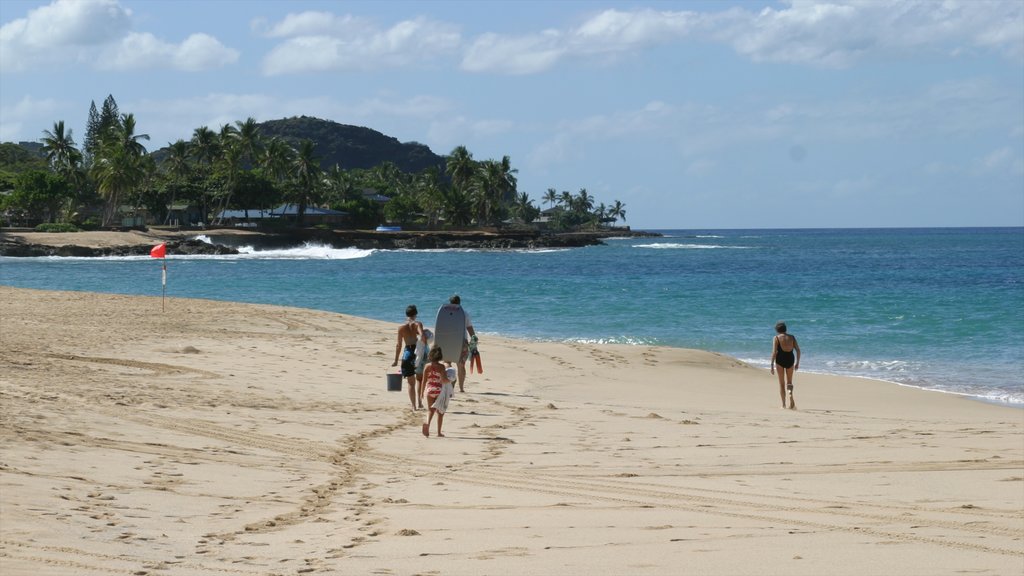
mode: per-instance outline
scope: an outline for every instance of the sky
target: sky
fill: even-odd
[[[151,151],[190,136],[196,127],[218,127],[251,117],[263,121],[305,115],[374,129],[404,142],[420,142],[443,156],[462,144],[479,160],[510,158],[519,185],[542,209],[545,190],[588,191],[600,204],[625,203],[626,223],[637,229],[1024,226],[1024,0],[639,1],[519,0],[508,2],[201,0],[3,0],[0,4],[0,141],[37,141],[61,119],[81,145],[90,106],[113,94],[122,113],[133,113]]]

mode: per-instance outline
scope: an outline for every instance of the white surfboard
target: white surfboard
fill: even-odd
[[[457,362],[461,354],[466,331],[466,322],[465,313],[459,304],[445,304],[440,307],[437,314],[435,325],[433,347],[441,347],[444,362]]]

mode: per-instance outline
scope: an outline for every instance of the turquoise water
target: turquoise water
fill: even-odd
[[[511,251],[377,251],[309,246],[270,251],[246,250],[238,256],[171,256],[168,261],[168,295],[275,304],[327,310],[397,322],[402,320],[406,304],[416,303],[427,321],[451,293],[460,293],[487,350],[487,333],[539,340],[665,345],[718,351],[767,368],[774,322],[785,319],[804,352],[801,370],[868,377],[1024,406],[1024,228],[976,229],[750,230],[664,230],[662,238],[612,239],[603,246],[561,250]],[[0,285],[160,296],[160,261],[130,256],[126,258],[0,258]]]

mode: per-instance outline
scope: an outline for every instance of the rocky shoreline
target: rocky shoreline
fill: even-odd
[[[220,254],[237,254],[240,246],[252,246],[257,249],[277,249],[295,247],[308,243],[324,244],[335,248],[384,249],[518,249],[571,248],[603,244],[604,239],[618,237],[658,237],[658,233],[624,230],[569,233],[543,233],[535,231],[457,231],[400,231],[390,232],[308,229],[277,233],[256,232],[221,229],[174,231],[152,229],[144,231],[83,232],[54,234],[29,231],[0,231],[0,256],[21,257],[46,257],[146,256],[155,244],[166,242],[169,255]],[[211,243],[195,239],[200,235],[208,237]]]

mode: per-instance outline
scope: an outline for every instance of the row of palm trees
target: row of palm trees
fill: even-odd
[[[508,155],[499,160],[476,160],[465,146],[457,146],[447,157],[444,165],[414,174],[404,172],[388,161],[370,169],[343,169],[336,165],[324,171],[316,155],[314,142],[306,139],[294,147],[282,138],[261,136],[259,124],[252,118],[222,126],[218,132],[204,126],[194,130],[190,139],[173,142],[157,154],[149,154],[142,142],[149,140],[148,134],[138,134],[133,114],[116,114],[116,103],[109,111],[105,102],[103,119],[91,122],[89,129],[90,149],[86,154],[77,148],[71,131],[60,120],[42,134],[43,151],[53,172],[62,177],[76,193],[65,211],[69,217],[77,206],[95,198],[103,201],[102,226],[112,225],[122,204],[148,208],[151,213],[170,219],[169,206],[183,202],[197,204],[212,223],[227,209],[269,208],[284,202],[296,204],[300,226],[308,206],[330,207],[351,213],[357,225],[371,226],[385,221],[435,228],[441,226],[499,226],[511,220],[529,224],[542,214],[526,192],[518,192],[516,174]],[[598,205],[585,188],[574,194],[549,189],[543,200],[550,204],[549,219],[554,228],[571,229],[599,226],[625,218],[624,206],[619,200],[609,207]],[[368,189],[391,198],[383,206],[363,193]]]

